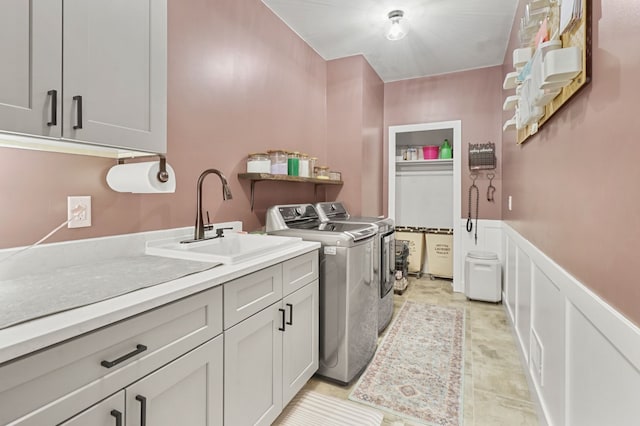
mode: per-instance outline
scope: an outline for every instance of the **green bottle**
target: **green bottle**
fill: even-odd
[[[452,157],[452,149],[450,144],[449,143],[448,139],[445,139],[439,150],[439,158],[442,159],[451,159]]]

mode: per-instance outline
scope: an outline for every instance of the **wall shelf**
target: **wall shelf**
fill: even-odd
[[[426,160],[410,160],[396,161],[396,172],[434,172],[453,171],[453,159],[428,159]]]
[[[396,161],[396,166],[417,166],[440,165],[453,165],[453,158],[449,159],[434,159],[428,160],[430,159],[424,160],[406,160]]]
[[[316,188],[320,185],[343,185],[343,180],[336,180],[312,178],[294,176],[284,175],[276,175],[265,173],[239,173],[237,178],[244,180],[251,180],[251,194],[250,196],[251,212],[254,208],[254,197],[255,183],[261,181],[276,181],[283,182],[306,183],[310,183],[314,184],[314,192],[318,193]]]

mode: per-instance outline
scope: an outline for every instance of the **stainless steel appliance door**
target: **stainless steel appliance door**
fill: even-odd
[[[395,271],[395,231],[392,231],[382,236],[381,247],[380,285],[380,297],[383,297],[389,293],[393,287]]]

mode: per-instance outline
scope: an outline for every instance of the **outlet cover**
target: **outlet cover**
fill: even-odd
[[[91,196],[68,196],[67,204],[68,208],[68,220],[72,221],[67,224],[68,228],[74,228],[89,227],[92,225],[91,220]],[[84,208],[84,211],[74,220],[72,220],[74,213],[78,207]]]

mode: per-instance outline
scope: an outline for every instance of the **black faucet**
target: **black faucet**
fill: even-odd
[[[202,185],[206,176],[210,174],[217,174],[222,183],[223,196],[223,200],[228,200],[232,199],[232,194],[225,176],[218,169],[206,169],[199,177],[197,183],[197,213],[195,226],[194,239],[181,242],[186,243],[204,240],[205,227],[203,219],[202,202]],[[219,229],[216,236],[214,238],[222,236],[223,230]]]

